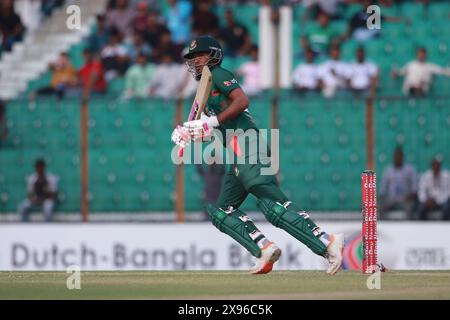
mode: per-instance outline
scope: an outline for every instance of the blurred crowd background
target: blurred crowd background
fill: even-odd
[[[3,100],[0,104],[0,213],[18,213],[24,222],[33,210],[42,209],[46,221],[52,220],[54,211],[75,212],[79,211],[79,98],[90,99],[90,199],[92,212],[172,212],[177,197],[174,165],[170,161],[170,132],[175,124],[175,99],[184,99],[186,113],[196,86],[183,62],[182,53],[194,36],[208,34],[219,39],[225,55],[223,66],[236,74],[242,87],[251,98],[251,111],[262,128],[271,128],[275,120],[281,129],[281,171],[279,179],[289,196],[311,211],[331,212],[339,220],[339,213],[357,211],[360,206],[359,176],[366,164],[365,143],[365,108],[369,100],[375,104],[375,158],[379,181],[380,218],[389,219],[399,212],[402,219],[430,219],[430,212],[439,213],[438,218],[450,219],[450,172],[446,169],[450,160],[450,107],[448,103],[450,84],[450,5],[449,1],[337,0],[270,1],[108,0],[97,10],[88,10],[86,2],[57,0],[2,0],[0,15],[0,84]],[[262,87],[259,60],[259,39],[269,35],[259,34],[259,9],[267,5],[275,12],[280,6],[291,6],[293,13],[293,64],[290,89],[280,90],[277,119],[273,115],[273,91]],[[63,48],[52,50],[52,46],[38,49],[54,53],[44,67],[32,73],[38,62],[22,71],[11,67],[13,63],[25,65],[24,55],[33,59],[33,46],[44,42],[45,29],[50,31],[69,4],[80,4],[82,15],[89,12],[87,32]],[[213,201],[224,169],[214,166],[204,168],[187,168],[185,206],[188,212],[202,211],[202,201]],[[381,10],[381,29],[367,29],[367,8],[375,3]],[[305,133],[298,138],[293,127]],[[55,175],[45,172],[46,164]],[[29,176],[34,164],[36,173]]]

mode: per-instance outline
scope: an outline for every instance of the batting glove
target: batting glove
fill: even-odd
[[[191,137],[188,129],[183,126],[178,125],[174,130],[172,134],[171,138],[174,143],[182,148],[184,148],[190,143],[191,139]]]
[[[202,112],[200,120],[187,121],[182,125],[187,128],[192,138],[192,140],[197,141],[203,138],[211,136],[213,132],[214,128],[218,127],[219,123],[216,116],[208,116],[203,113]]]

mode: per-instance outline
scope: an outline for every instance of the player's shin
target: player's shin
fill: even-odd
[[[305,212],[293,207],[291,202],[281,203],[267,199],[258,199],[257,204],[258,208],[263,212],[267,220],[274,225],[284,230],[311,249],[315,253],[322,256],[326,256],[327,252],[327,239],[328,235],[321,231],[319,227],[313,222]]]
[[[269,242],[269,241],[257,228],[248,216],[243,212],[238,209],[230,208],[226,210],[211,205],[207,205],[207,210],[211,219],[213,224],[222,232],[230,236],[231,237],[243,246],[254,256],[259,258],[261,255],[261,249],[265,247]]]
[[[315,223],[305,211],[299,207],[294,203],[290,201],[288,201],[282,205],[286,206],[285,207],[292,211],[294,211],[303,216],[307,223],[310,227],[313,232],[313,234],[317,237],[323,242],[325,246],[328,246],[330,242],[330,235],[322,230],[320,227],[315,224]]]

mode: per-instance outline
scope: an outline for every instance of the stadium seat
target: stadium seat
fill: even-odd
[[[397,40],[398,39],[403,39],[405,35],[405,31],[406,29],[404,24],[402,23],[384,23],[382,28],[381,31],[381,36],[385,39]]]
[[[361,5],[354,3],[356,4],[350,4],[346,5],[344,11],[343,18],[348,21],[352,18],[354,14],[362,10],[362,9]]]
[[[434,22],[439,21],[444,21],[449,18],[448,17],[448,13],[450,12],[450,5],[447,1],[444,1],[440,2],[430,2],[426,15],[427,19]]]
[[[406,2],[401,5],[401,12],[403,16],[407,17],[413,21],[420,21],[426,18],[425,12],[426,13],[424,5],[422,3],[414,2]]]

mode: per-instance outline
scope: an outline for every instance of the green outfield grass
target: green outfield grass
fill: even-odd
[[[367,277],[358,272],[350,271],[342,271],[333,277],[318,271],[275,271],[267,275],[253,276],[243,272],[190,272],[186,271],[174,272],[161,272],[150,271],[146,272],[81,272],[81,290],[69,290],[65,287],[68,274],[61,272],[0,272],[0,299],[450,299],[450,271],[391,271],[381,274],[381,290],[368,290],[366,286]]]

